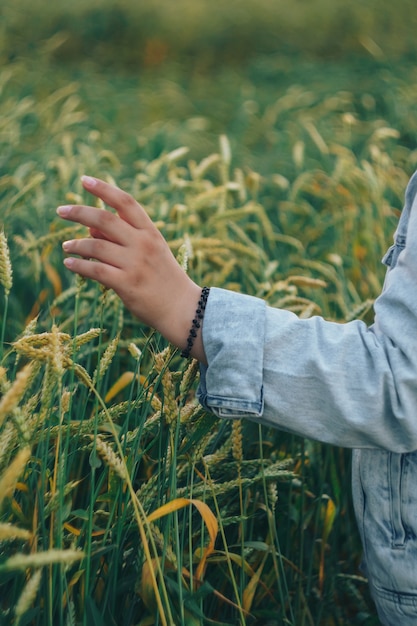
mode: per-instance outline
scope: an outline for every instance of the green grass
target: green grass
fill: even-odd
[[[88,200],[78,180],[83,172],[116,181],[143,203],[181,260],[188,252],[188,271],[198,281],[249,293],[305,316],[319,313],[331,320],[372,319],[371,306],[382,285],[384,270],[380,261],[395,228],[407,181],[416,164],[416,75],[407,33],[413,19],[401,21],[410,6],[403,2],[392,15],[400,32],[382,32],[382,13],[374,14],[371,3],[339,11],[323,2],[285,12],[277,5],[277,19],[293,20],[295,32],[279,45],[268,34],[276,27],[266,2],[248,23],[249,1],[208,13],[205,1],[173,16],[170,4],[161,12],[118,3],[131,17],[118,32],[105,21],[117,17],[109,2],[102,5],[99,23],[91,17],[97,5],[55,3],[46,14],[43,3],[18,2],[3,7],[2,69],[0,73],[0,214],[10,252],[14,283],[6,296],[4,256],[0,263],[2,355],[0,381],[0,523],[9,527],[0,526],[0,624],[62,625],[95,624],[276,624],[341,626],[378,624],[359,566],[361,551],[350,499],[350,453],[247,423],[233,426],[204,413],[193,401],[197,375],[162,340],[131,317],[113,294],[92,283],[75,279],[62,268],[61,242],[70,235],[55,213],[57,204]],[[387,50],[363,53],[346,34],[338,40],[353,42],[342,51],[328,32],[350,10],[352,33],[360,28]],[[122,46],[153,19],[147,59],[137,46]],[[232,24],[240,24],[245,51],[229,35]],[[187,28],[188,39],[173,37],[180,18]],[[298,44],[308,28],[313,34],[304,54]],[[49,39],[62,23],[72,37]],[[321,14],[324,29],[311,28]],[[45,41],[39,50],[32,49],[37,38]]]

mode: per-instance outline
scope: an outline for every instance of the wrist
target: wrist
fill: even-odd
[[[189,358],[197,338],[201,332],[201,328],[204,316],[206,306],[210,290],[210,288],[206,286],[202,288],[197,306],[187,339],[186,345],[184,349],[182,350],[181,355],[184,358]]]
[[[207,364],[202,338],[202,332],[203,316],[208,294],[208,288],[206,288],[202,297],[203,290],[200,286],[196,284],[187,276],[187,281],[176,291],[171,300],[171,304],[162,318],[156,328],[168,341],[180,349],[185,357],[191,356],[203,363]]]

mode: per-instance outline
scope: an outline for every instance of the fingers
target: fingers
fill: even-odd
[[[160,234],[142,207],[128,194],[119,189],[100,180],[83,177],[82,181],[84,188],[116,210],[118,214],[91,206],[77,205],[58,206],[57,213],[64,219],[84,225],[89,229],[91,237],[68,241],[63,244],[64,251],[71,256],[64,261],[67,268],[81,276],[95,280],[107,287],[119,292],[126,281],[126,264],[131,257],[139,254],[140,249],[143,257],[148,239],[155,240],[155,233],[160,238]],[[76,255],[83,258],[75,258],[71,255]],[[139,238],[142,244],[138,245]]]
[[[89,278],[98,282],[110,289],[115,289],[119,285],[122,278],[122,273],[120,269],[103,263],[71,257],[64,259],[65,266],[73,272],[78,274],[85,278]]]
[[[59,216],[65,219],[79,223],[89,228],[93,233],[100,234],[97,238],[106,239],[121,244],[127,240],[129,236],[129,225],[127,224],[116,215],[108,211],[93,207],[78,205],[73,205],[69,206],[61,206],[56,209]]]
[[[83,176],[81,180],[84,187],[87,191],[103,200],[106,204],[115,209],[123,220],[137,228],[145,228],[151,226],[152,222],[148,215],[140,204],[136,202],[132,196],[119,188],[109,184],[99,179],[87,176]]]
[[[63,249],[67,254],[74,255],[78,255],[87,259],[95,259],[100,262],[114,267],[121,268],[122,264],[123,255],[121,247],[104,239],[99,238],[97,239],[78,239],[67,241],[63,243]]]

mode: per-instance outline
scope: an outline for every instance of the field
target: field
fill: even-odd
[[[368,1],[357,7],[347,2],[279,2],[242,0],[228,3],[161,0],[142,5],[131,2],[53,2],[9,0],[0,12],[0,626],[125,626],[229,624],[312,626],[379,625],[360,566],[361,552],[350,496],[350,452],[249,423],[219,421],[196,404],[194,391],[199,378],[196,363],[184,362],[172,347],[126,312],[115,294],[69,274],[63,266],[62,242],[81,233],[79,227],[68,227],[54,213],[59,204],[88,200],[79,180],[84,173],[116,182],[141,201],[188,272],[199,282],[255,295],[306,318],[318,314],[340,323],[360,318],[372,324],[372,305],[384,281],[383,255],[392,240],[407,182],[417,163],[417,83],[415,25],[412,2]]]

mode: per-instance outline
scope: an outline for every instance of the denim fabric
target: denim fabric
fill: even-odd
[[[261,299],[212,288],[208,300],[203,327],[203,339],[208,365],[202,366],[198,398],[204,406],[223,418],[247,418],[313,439],[353,449],[353,492],[356,515],[364,549],[364,565],[382,624],[389,626],[417,626],[417,198],[417,172],[407,187],[405,205],[394,238],[394,243],[383,259],[388,268],[383,291],[375,303],[375,321],[369,328],[361,320],[339,325],[316,317],[301,320],[291,312],[268,307]]]

